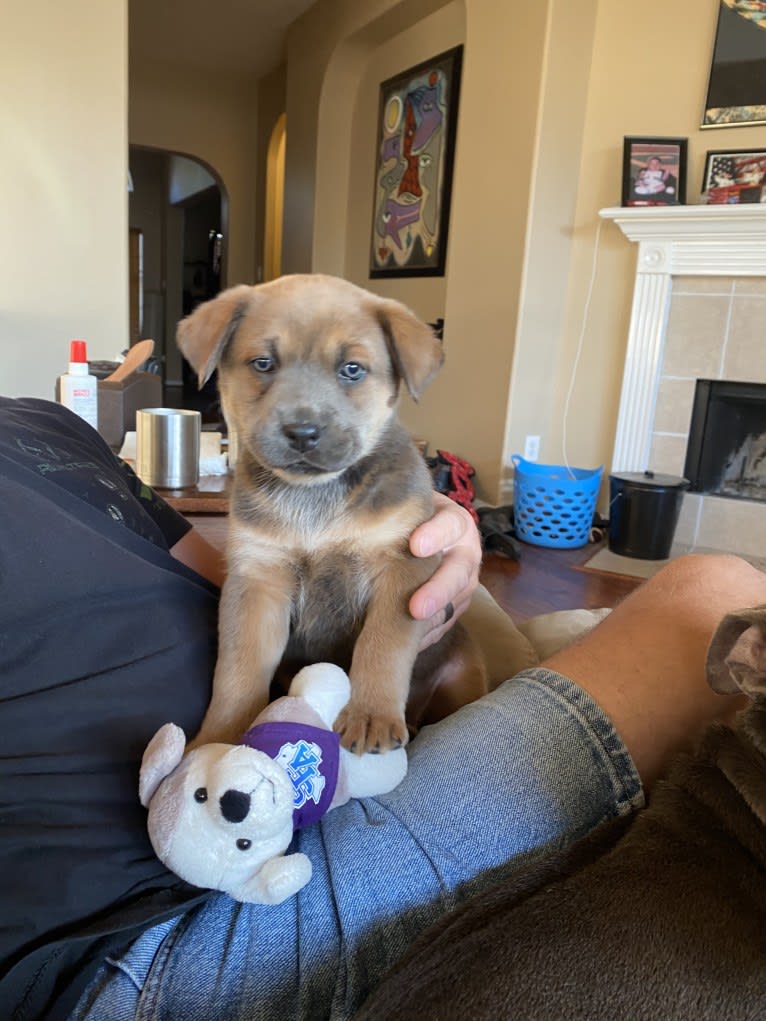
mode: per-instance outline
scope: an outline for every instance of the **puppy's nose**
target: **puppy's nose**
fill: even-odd
[[[241,823],[247,816],[250,809],[251,799],[249,794],[233,789],[229,789],[220,797],[219,802],[222,815],[228,822],[235,823]]]
[[[291,447],[297,451],[304,452],[314,449],[318,444],[321,430],[316,423],[308,422],[293,422],[282,425],[283,432],[289,441]]]

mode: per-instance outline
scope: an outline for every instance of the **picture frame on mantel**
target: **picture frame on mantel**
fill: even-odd
[[[369,271],[370,278],[417,276],[443,276],[445,272],[463,47],[457,46],[382,82],[380,86],[374,192]]]
[[[708,128],[766,124],[766,5],[752,0],[719,0],[718,16],[709,77],[701,128]]]
[[[676,138],[643,136],[625,136],[623,146],[622,206],[661,206],[685,204],[687,149],[689,140],[680,137]]]
[[[704,204],[758,204],[766,202],[766,150],[715,150],[706,152],[702,191]]]

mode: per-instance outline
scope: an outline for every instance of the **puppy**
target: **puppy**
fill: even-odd
[[[696,756],[682,756],[652,794],[649,806],[631,820],[611,821],[571,848],[522,870],[429,929],[357,1015],[357,1019],[488,1019],[518,1017],[529,1021],[581,1019],[629,1019],[633,1021],[742,1021],[766,1016],[766,605],[726,616],[717,630],[708,653],[708,679],[715,691],[747,693],[753,705],[739,716],[735,730],[718,723],[708,729]]]
[[[210,706],[193,746],[209,741],[236,741],[267,702],[274,675],[289,677],[305,664],[330,660],[350,672],[352,697],[335,724],[344,746],[360,753],[404,745],[409,737],[404,715],[414,670],[419,695],[418,716],[428,718],[423,704],[440,685],[468,702],[486,690],[486,675],[477,650],[459,624],[435,646],[417,655],[425,626],[408,615],[408,598],[433,572],[439,560],[414,558],[407,547],[411,531],[434,512],[432,482],[424,460],[395,415],[402,382],[416,400],[442,365],[442,348],[431,330],[399,302],[382,299],[341,279],[320,275],[294,275],[255,287],[237,286],[206,302],[178,325],[177,344],[204,384],[216,368],[224,416],[240,442],[230,512],[227,577],[221,596],[218,657]]]

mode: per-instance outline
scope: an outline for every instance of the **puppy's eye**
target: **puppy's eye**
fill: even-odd
[[[338,374],[341,380],[348,382],[357,382],[364,378],[368,370],[358,363],[354,362],[349,362],[344,364],[338,369]]]
[[[196,789],[193,796],[195,801],[199,803],[204,803],[207,801],[208,797],[207,789],[205,787],[201,787]]]
[[[251,840],[245,838],[241,838],[236,841],[236,846],[239,850],[244,851],[249,850],[252,844]]]
[[[267,373],[272,372],[275,368],[275,361],[271,356],[263,355],[264,356],[259,356],[251,360],[250,365],[259,373]]]

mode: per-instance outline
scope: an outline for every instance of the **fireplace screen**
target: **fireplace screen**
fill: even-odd
[[[690,482],[691,491],[735,498],[766,501],[766,384],[757,384],[699,379],[696,385],[684,475]]]

